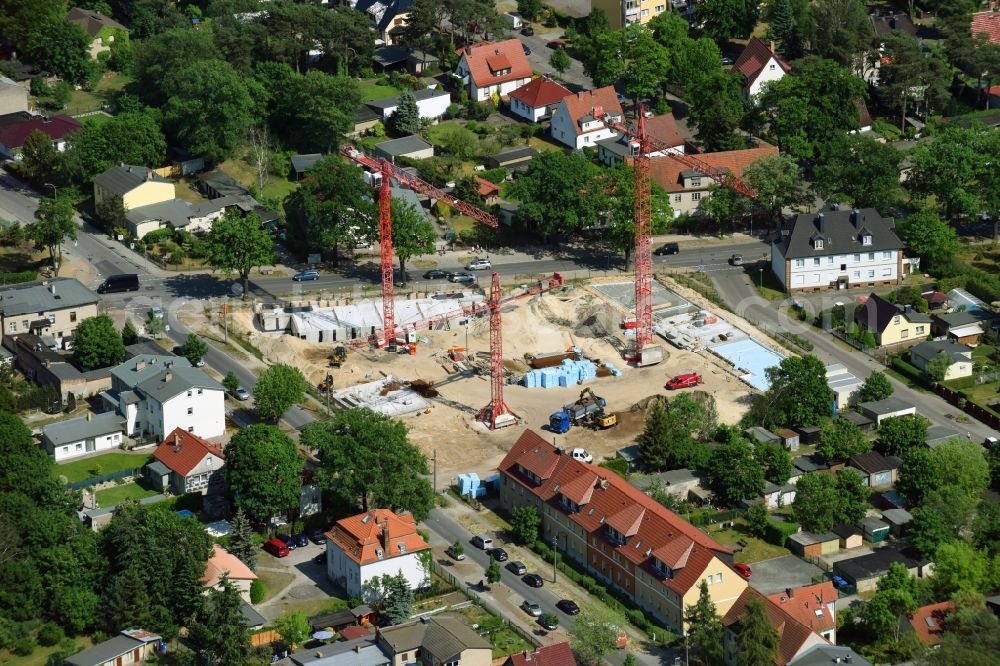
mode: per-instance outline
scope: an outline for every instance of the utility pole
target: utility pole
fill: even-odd
[[[437,492],[437,462],[436,449],[434,449],[432,457],[433,469],[433,492],[436,496]]]
[[[228,304],[224,303],[221,308],[222,310],[224,325],[224,341],[228,346]]]
[[[553,547],[553,583],[557,583],[557,534],[553,531],[553,537],[552,541]]]

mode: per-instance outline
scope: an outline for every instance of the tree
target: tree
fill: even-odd
[[[987,593],[991,591],[996,582],[991,566],[995,566],[985,551],[977,549],[963,541],[957,540],[942,543],[937,547],[934,557],[934,573],[932,579],[932,585],[939,596],[947,597],[959,592]]]
[[[276,421],[293,405],[303,400],[308,383],[299,368],[284,364],[276,364],[264,370],[259,376],[255,386],[255,406],[261,418],[268,421]]]
[[[139,111],[128,111],[99,123],[88,123],[68,138],[69,146],[65,154],[65,169],[69,177],[76,182],[88,183],[99,174],[120,163],[153,167],[162,166],[166,153],[166,139],[157,120],[151,113]]]
[[[802,476],[796,485],[796,495],[793,506],[793,510],[796,521],[800,523],[805,530],[816,533],[826,532],[833,528],[838,522],[838,511],[839,499],[836,479],[828,474],[808,473]]]
[[[363,511],[368,511],[370,506],[409,510],[418,521],[425,519],[433,504],[433,489],[426,477],[428,470],[427,459],[420,450],[409,441],[405,424],[367,409],[351,409],[338,412],[330,420],[312,423],[303,429],[299,442],[306,448],[317,452],[319,463],[316,473],[320,485],[336,494],[350,504],[360,503]]]
[[[433,252],[437,234],[433,226],[423,211],[404,200],[393,198],[391,202],[393,251],[399,262],[401,279],[407,280],[406,264],[412,257]]]
[[[421,118],[419,109],[412,91],[408,90],[403,90],[399,96],[399,101],[396,109],[391,118],[391,125],[393,130],[402,135],[407,135],[416,134],[423,128],[423,122]]]
[[[375,610],[386,615],[391,623],[396,624],[405,621],[412,613],[413,593],[404,574],[400,571],[395,575],[384,574],[380,577],[374,577],[362,586],[362,598]]]
[[[877,446],[884,455],[892,455],[904,457],[913,449],[923,447],[927,436],[928,420],[921,415],[916,414],[885,418],[877,427]]]
[[[838,495],[837,518],[839,523],[853,524],[858,522],[865,517],[868,504],[868,500],[870,492],[861,473],[851,467],[840,471],[836,479],[836,487]]]
[[[742,437],[736,436],[713,451],[709,472],[714,490],[724,506],[734,506],[738,501],[759,496],[763,490],[765,477],[763,470],[754,458],[753,447]]]
[[[73,355],[76,362],[86,370],[108,367],[120,363],[125,357],[125,349],[122,338],[115,327],[111,317],[105,314],[94,316],[80,321],[74,333]]]
[[[940,544],[956,540],[966,534],[974,520],[976,507],[978,503],[977,498],[969,497],[962,489],[955,486],[945,485],[926,493],[923,504],[912,509],[913,518],[909,531],[913,544],[921,554],[927,557],[933,557]]]
[[[534,21],[543,10],[543,4],[542,0],[517,0],[517,10],[520,15],[528,21]]]
[[[231,439],[226,448],[226,462],[223,473],[239,507],[260,521],[266,521],[286,510],[298,507],[301,481],[300,476],[305,460],[298,454],[295,443],[275,426],[256,424],[239,430]]]
[[[763,503],[756,503],[749,507],[745,516],[748,528],[751,533],[762,538],[766,535],[770,522],[767,510]]]
[[[269,131],[266,125],[262,124],[248,128],[246,142],[249,153],[248,159],[254,168],[257,176],[257,192],[262,195],[268,180],[272,164],[274,160],[273,147]]]
[[[243,602],[239,591],[229,579],[228,574],[224,574],[220,583],[221,589],[209,589],[205,612],[192,627],[191,638],[202,663],[239,666],[247,666],[260,663],[260,659],[255,657],[248,627],[240,609]]]
[[[256,561],[259,548],[254,540],[252,528],[243,509],[238,506],[230,523],[231,528],[227,550],[252,570],[256,570]]]
[[[879,371],[873,371],[865,380],[858,392],[858,401],[863,402],[878,401],[883,400],[891,396],[893,392],[893,387],[884,373]]]
[[[752,202],[748,197],[733,189],[711,182],[708,194],[703,196],[698,206],[698,210],[715,220],[720,229],[732,231],[740,219],[750,213]]]
[[[224,388],[231,394],[235,392],[241,385],[240,381],[233,371],[229,371],[224,378],[222,383]]]
[[[139,341],[139,334],[133,323],[131,318],[127,318],[121,332],[121,339],[124,346],[127,346],[135,344]]]
[[[319,150],[329,153],[334,151],[343,135],[353,127],[354,112],[361,105],[361,96],[357,84],[353,79],[343,76],[332,76],[317,70],[310,70],[307,74],[296,79],[290,92],[291,113],[284,117],[271,117],[271,124],[285,127],[287,137],[301,150]]]
[[[842,418],[834,418],[822,428],[817,452],[825,461],[844,461],[871,450],[872,444],[855,424]]]
[[[306,642],[310,637],[312,630],[308,617],[303,613],[292,613],[281,617],[276,620],[274,625],[276,630],[281,637],[284,643],[288,645],[290,650],[294,651],[298,645],[299,646]]]
[[[62,257],[61,243],[67,239],[76,240],[77,227],[74,217],[74,211],[70,200],[42,197],[34,214],[35,223],[27,226],[28,237],[39,247],[48,251],[53,268],[58,272]]]
[[[62,17],[31,21],[32,28],[24,48],[26,59],[66,81],[76,84],[87,84],[94,75],[96,63],[90,60],[88,51],[91,41],[89,35],[78,25]]]
[[[711,598],[706,581],[701,581],[699,585],[699,596],[697,601],[685,608],[685,619],[688,624],[688,643],[701,663],[711,666],[723,663],[723,627],[714,603]]]
[[[654,403],[650,411],[644,431],[639,437],[640,456],[647,467],[656,470],[680,468],[702,468],[708,461],[710,454],[704,442],[714,432],[717,418],[714,399],[710,394],[700,392],[682,394],[670,400]]]
[[[812,11],[815,18],[815,37],[813,45],[820,56],[831,60],[859,75],[864,73],[868,57],[868,53],[872,48],[871,24],[864,6],[855,0],[818,0]]]
[[[959,248],[959,241],[956,232],[946,221],[942,220],[932,210],[922,209],[913,213],[899,224],[900,235],[910,250],[920,256],[922,261],[926,261],[929,266],[938,266],[945,265]]]
[[[855,208],[874,208],[884,215],[901,197],[899,174],[900,152],[894,146],[881,143],[865,135],[853,134],[833,139],[826,159],[814,166],[815,179],[814,190],[828,201],[845,201]]]
[[[564,49],[555,49],[550,56],[549,61],[550,66],[554,69],[562,76],[571,67],[571,60]]]
[[[745,39],[749,37],[757,21],[759,13],[759,2],[755,0],[709,0],[696,6],[696,14],[698,18],[704,25],[704,33],[719,43],[723,43],[733,38]]]
[[[501,577],[501,570],[498,562],[491,556],[490,558],[490,562],[485,574],[487,583],[491,585],[500,581]]]
[[[577,231],[595,222],[607,208],[605,194],[602,188],[594,186],[601,181],[600,169],[584,156],[577,154],[565,154],[560,151],[546,151],[531,162],[528,168],[509,187],[509,196],[521,202],[519,215],[522,219],[535,222],[542,233],[558,235]]]
[[[251,213],[244,217],[237,211],[227,211],[219,220],[215,221],[205,238],[209,262],[213,269],[238,274],[242,284],[242,298],[246,299],[249,292],[249,275],[253,269],[274,263],[274,247],[273,238],[262,226],[261,218],[255,213]]]
[[[55,178],[60,164],[60,157],[51,140],[47,135],[39,130],[33,130],[25,139],[21,149],[20,172],[28,179],[36,182],[46,178]]]
[[[948,630],[943,633],[940,645],[925,656],[923,663],[929,666],[990,666],[1000,660],[1000,620],[989,610],[982,607],[967,609],[960,608],[949,616]]]
[[[932,108],[943,108],[952,100],[949,88],[953,75],[951,69],[932,51],[924,51],[922,44],[913,36],[901,31],[891,31],[882,41],[880,67],[878,71],[879,93],[889,106],[897,106],[900,110],[900,130],[904,131],[908,105],[912,99],[915,105],[924,102],[926,119]]]
[[[766,393],[756,398],[747,419],[766,426],[819,425],[830,413],[834,395],[826,383],[826,370],[822,362],[812,354],[799,357],[790,357],[782,360],[779,365],[766,370],[771,385]]]
[[[187,338],[181,349],[181,353],[193,366],[197,366],[202,359],[208,352],[208,346],[200,337],[192,332]]]
[[[870,632],[876,636],[892,635],[894,643],[899,641],[900,616],[911,613],[919,607],[915,595],[915,587],[909,579],[909,574],[901,564],[893,562],[890,566],[890,572],[878,582],[878,588],[874,596],[862,609],[862,617]]]
[[[696,136],[708,152],[731,150],[745,147],[744,139],[736,132],[744,115],[744,109],[739,80],[736,75],[721,69],[699,71],[686,88],[685,98],[689,104],[689,123],[694,123],[696,127]]]
[[[776,485],[784,485],[790,477],[793,466],[791,456],[781,445],[773,443],[759,444],[755,447],[755,456],[759,464],[764,470],[765,479]]]
[[[762,600],[757,597],[752,597],[746,604],[746,615],[740,620],[737,636],[737,643],[741,666],[771,666],[774,662],[775,655],[779,642],[779,636],[772,626],[769,619]]]
[[[604,171],[607,191],[610,195],[611,217],[611,227],[608,235],[613,248],[624,254],[626,266],[635,247],[635,184],[634,169],[623,160]],[[651,210],[650,227],[653,234],[665,233],[673,220],[669,194],[660,184],[653,181],[651,185]]]
[[[795,160],[787,155],[767,155],[756,160],[744,170],[743,179],[757,194],[756,204],[777,224],[784,218],[784,208],[801,205],[805,200],[805,194],[802,189],[802,172]]]
[[[926,363],[925,370],[928,376],[936,382],[940,382],[944,380],[949,370],[955,361],[946,353],[941,351]]]
[[[933,196],[948,220],[958,215],[979,212],[981,188],[977,178],[983,171],[984,155],[980,152],[981,136],[989,130],[977,125],[967,128],[954,124],[947,124],[932,142],[919,142],[910,153],[912,164],[911,178],[907,182],[907,187],[915,197]],[[920,211],[925,215],[932,215],[932,211]],[[911,222],[916,215],[910,215]],[[917,253],[922,250],[913,248]]]
[[[930,452],[936,473],[940,479],[941,484],[960,488],[969,498],[978,498],[989,487],[990,477],[989,464],[981,446],[976,442],[961,438],[954,438],[940,444]]]
[[[573,625],[569,630],[571,646],[575,656],[586,664],[595,665],[600,663],[604,655],[614,649],[617,643],[617,635],[620,628],[624,626],[624,621],[606,606],[600,605],[590,605],[582,608],[580,613],[576,616]]]
[[[527,545],[534,544],[538,537],[541,520],[536,509],[531,506],[515,507],[511,512],[510,524],[512,534],[519,543]]]
[[[920,505],[927,494],[941,485],[941,476],[938,472],[936,462],[932,456],[932,451],[925,448],[915,448],[908,452],[903,461],[895,489],[915,505]]]

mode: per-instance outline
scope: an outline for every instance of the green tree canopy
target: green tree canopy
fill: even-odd
[[[254,393],[255,406],[262,419],[269,421],[276,421],[293,405],[302,400],[308,387],[308,383],[299,368],[284,364],[275,364],[259,374],[255,387]]]
[[[883,454],[905,457],[911,450],[925,446],[929,421],[921,415],[915,414],[885,418],[878,426],[876,445]]]
[[[801,357],[791,357],[783,359],[778,366],[766,370],[771,385],[766,393],[756,398],[747,419],[753,425],[762,423],[765,427],[778,426],[819,425],[830,413],[834,396],[826,382],[826,370],[822,362],[814,356],[806,355]]]
[[[923,106],[925,120],[932,110],[942,110],[952,99],[949,88],[953,77],[952,71],[935,51],[927,51],[915,37],[903,31],[891,31],[881,41],[880,49],[881,63],[878,75],[878,93],[888,106],[899,108],[900,129],[905,131],[905,121],[910,103]]]
[[[814,188],[819,195],[832,202],[845,201],[855,208],[873,208],[886,215],[889,208],[898,202],[902,194],[899,182],[899,167],[901,155],[898,149],[891,145],[881,143],[870,137],[858,134],[832,138],[827,158],[814,166],[815,179]]]
[[[714,70],[698,71],[688,83],[685,93],[685,97],[689,104],[689,123],[696,125],[696,137],[703,144],[706,151],[711,152],[739,149],[745,147],[744,139],[736,132],[744,115],[744,108],[738,75],[719,69]]]
[[[241,508],[237,507],[230,524],[231,529],[227,549],[231,553],[235,556],[252,570],[256,570],[256,561],[259,547],[254,540],[252,527],[245,513]]]
[[[598,665],[604,656],[615,648],[617,641],[617,633],[624,625],[624,620],[606,606],[593,604],[582,607],[581,612],[575,617],[574,622],[569,631],[570,635],[570,643],[575,656],[584,663],[590,666]]]
[[[196,366],[208,352],[208,345],[197,335],[192,332],[187,338],[181,349],[181,353],[191,364]]]
[[[870,451],[872,447],[871,443],[855,424],[842,418],[834,418],[822,428],[817,453],[826,461],[838,460],[843,461],[848,460],[852,457]]]
[[[108,367],[120,363],[125,357],[125,348],[121,337],[110,317],[106,313],[80,321],[74,333],[73,355],[75,360],[86,370]]]
[[[721,664],[723,659],[724,629],[714,603],[711,598],[706,582],[702,580],[699,585],[699,598],[694,604],[685,607],[685,619],[688,623],[688,641],[695,654],[703,664]]]
[[[515,507],[511,512],[511,517],[510,521],[512,533],[517,541],[522,544],[531,545],[538,539],[541,520],[536,509],[532,506]]]
[[[803,178],[801,169],[793,158],[787,155],[767,155],[756,160],[744,170],[743,179],[757,194],[756,205],[765,211],[774,222],[778,222],[784,218],[783,210],[787,207],[797,207],[806,201],[806,195],[802,187]]]
[[[963,489],[950,485],[944,485],[928,492],[923,499],[923,503],[912,510],[913,519],[910,525],[909,535],[918,551],[926,557],[933,557],[940,544],[956,540],[966,535],[972,526],[978,501],[965,493]]]
[[[422,210],[405,201],[393,198],[391,202],[393,251],[399,262],[401,279],[407,280],[406,264],[411,258],[430,253],[434,251],[434,243],[437,237],[434,227]]]
[[[679,394],[674,398],[655,403],[651,408],[644,431],[639,437],[640,456],[647,467],[656,470],[683,468],[701,469],[708,463],[711,454],[705,443],[714,433],[717,423],[717,412],[714,397],[704,391]]]
[[[64,16],[33,19],[24,50],[26,59],[67,81],[76,84],[85,84],[94,76],[96,63],[90,60],[89,53],[91,38],[78,24],[65,20]]]
[[[126,112],[99,123],[85,123],[83,128],[70,136],[65,158],[67,174],[76,182],[89,184],[92,179],[109,168],[120,163],[153,167],[162,166],[166,152],[166,140],[157,121],[148,112]]]
[[[312,628],[308,618],[305,613],[291,613],[278,618],[275,624],[275,628],[284,642],[293,650],[305,643],[310,637],[312,633]]]
[[[121,332],[122,343],[126,346],[136,344],[139,340],[139,334],[131,318],[127,318]]]
[[[879,371],[873,371],[866,379],[859,390],[858,395],[858,401],[863,402],[878,401],[883,400],[891,396],[893,392],[893,387],[884,373]]]
[[[774,662],[775,656],[779,642],[779,636],[772,626],[769,619],[764,605],[766,602],[757,597],[752,597],[747,603],[745,616],[740,620],[736,640],[742,666],[771,666]]]
[[[35,223],[27,226],[27,234],[37,247],[42,248],[48,251],[52,265],[57,269],[61,264],[62,254],[61,243],[67,239],[75,239],[78,228],[74,218],[75,212],[69,199],[42,197],[34,214]]]
[[[54,180],[58,178],[61,165],[61,158],[52,141],[44,132],[36,129],[27,136],[21,148],[21,159],[18,166],[21,174],[27,179],[38,182],[48,178]]]
[[[837,524],[839,497],[837,491],[836,479],[828,474],[807,473],[800,478],[796,485],[796,495],[793,506],[794,516],[804,529],[811,532],[820,533],[828,531]]]
[[[791,457],[787,450],[779,444],[775,443],[766,443],[755,446],[755,457],[760,465],[764,470],[765,480],[779,486],[784,485],[790,478],[793,466]]]
[[[226,448],[226,464],[223,469],[225,477],[239,507],[260,521],[266,521],[286,510],[299,508],[301,473],[305,460],[298,454],[295,443],[275,426],[257,424],[242,429],[233,436]]]
[[[743,39],[749,37],[757,22],[760,8],[760,3],[756,0],[708,0],[695,6],[698,19],[704,23],[704,33],[720,44],[734,38]]]
[[[550,66],[562,76],[570,68],[572,61],[566,53],[564,49],[555,49],[550,56],[549,61]]]
[[[981,151],[982,135],[991,131],[978,124],[967,128],[954,124],[947,124],[932,140],[919,142],[910,153],[912,164],[912,173],[906,184],[911,193],[917,197],[933,196],[937,204],[948,219],[952,219],[957,215],[979,212],[982,189],[979,180],[985,157]],[[916,215],[911,215],[904,229],[904,237],[908,232],[908,228]],[[922,225],[930,226],[926,218],[917,218]],[[923,254],[921,247],[912,247],[913,251]],[[924,215],[933,215],[930,211],[920,211]]]
[[[764,471],[755,459],[753,447],[741,436],[736,435],[716,449],[712,454],[709,472],[713,488],[724,506],[734,506],[739,500],[754,498],[760,495],[764,486]]]
[[[834,61],[841,66],[859,74],[863,73],[870,59],[869,53],[873,47],[872,28],[865,6],[855,0],[818,0],[812,10],[815,20],[815,35],[813,44],[820,56]]]
[[[257,666],[263,663],[263,658],[255,653],[251,640],[250,631],[241,611],[243,602],[239,590],[229,579],[225,573],[220,583],[221,589],[210,589],[205,604],[205,609],[191,628],[191,641],[202,663],[239,666]]]
[[[412,91],[408,90],[403,90],[399,96],[399,101],[395,111],[390,119],[390,123],[393,130],[402,135],[416,134],[423,128],[423,121],[420,116],[420,112]]]
[[[920,256],[930,268],[946,265],[951,258],[959,248],[959,241],[956,231],[945,221],[940,219],[934,211],[927,209],[923,209],[912,213],[907,219],[900,221],[899,228],[900,234],[909,249]]]
[[[527,170],[520,175],[509,188],[509,196],[521,202],[519,214],[523,219],[535,222],[543,233],[562,234],[574,232],[594,223],[607,208],[606,199],[599,167],[583,156],[575,153],[567,154],[557,151],[546,151],[533,160]]]
[[[255,213],[251,213],[244,217],[235,211],[227,211],[212,227],[205,237],[209,261],[213,269],[238,275],[242,284],[242,295],[245,300],[249,292],[249,274],[255,268],[272,264],[274,260],[274,245],[273,238],[262,226],[260,217]]]

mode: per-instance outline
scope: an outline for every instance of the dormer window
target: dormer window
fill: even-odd
[[[656,571],[667,579],[671,579],[673,575],[672,569],[664,563],[658,559],[654,558],[653,562],[653,566]]]
[[[571,513],[579,512],[580,508],[580,505],[566,497],[565,495],[560,495],[560,503],[562,507],[567,511]]]
[[[397,545],[398,549],[401,554],[406,552],[406,544],[403,542],[399,542]]]
[[[377,559],[382,560],[384,556],[384,550],[380,548],[376,548],[375,552]]]
[[[691,179],[691,187],[701,187],[701,178],[699,177],[695,177]]]
[[[613,543],[620,546],[626,544],[627,537],[609,525],[607,527],[607,532],[609,540]]]
[[[865,246],[870,246],[872,243],[872,236],[869,234],[866,234],[862,235],[862,244]]]
[[[823,239],[819,238],[814,239],[814,249],[820,250],[824,248],[824,243]]]

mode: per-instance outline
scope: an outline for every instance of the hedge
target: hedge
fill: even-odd
[[[891,366],[892,368],[909,379],[922,386],[927,385],[927,380],[924,374],[914,366],[898,357],[892,358]]]
[[[623,458],[615,458],[601,462],[598,466],[611,470],[624,479],[628,478],[628,463]]]
[[[15,284],[34,281],[37,280],[38,276],[37,272],[33,270],[23,270],[25,271],[13,272],[0,272],[0,284],[4,285]]]
[[[258,579],[252,581],[250,588],[250,599],[252,604],[257,604],[263,601],[266,596],[267,592],[265,585]]]
[[[764,534],[764,539],[769,543],[783,547],[786,547],[788,538],[799,531],[800,527],[797,523],[785,521],[778,521],[770,520]]]

